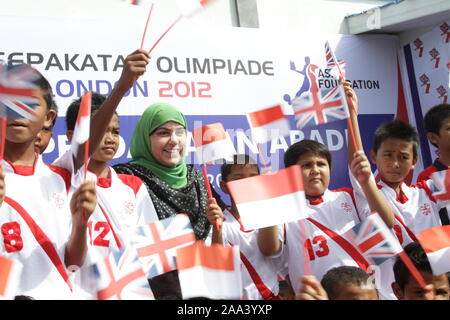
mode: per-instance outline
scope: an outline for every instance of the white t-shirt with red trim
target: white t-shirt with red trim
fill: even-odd
[[[305,274],[305,257],[304,248],[308,247],[307,253],[309,257],[312,274],[320,281],[327,271],[334,267],[345,266],[367,267],[367,262],[343,235],[356,225],[371,212],[364,197],[355,196],[351,188],[343,188],[334,191],[326,190],[321,199],[313,202],[307,200],[307,204],[310,211],[309,218],[303,220],[306,234],[305,246],[301,246],[301,235],[300,221],[286,223],[286,243],[283,250],[284,259],[288,260],[289,275],[294,291],[299,293],[300,285],[300,277]]]
[[[71,214],[69,203],[68,192],[70,185],[70,173],[66,170],[59,167],[46,165],[42,160],[41,156],[37,155],[33,166],[15,166],[7,161],[3,161],[5,172],[6,197],[1,206],[0,223],[1,235],[0,248],[3,255],[21,262],[23,266],[17,295],[23,295],[30,296],[36,299],[72,299],[71,289],[64,279],[64,273],[68,274],[64,265],[65,247],[71,232],[70,225]],[[35,227],[30,228],[33,223]]]
[[[402,198],[398,197],[394,189],[390,187],[384,182],[381,180],[377,183],[380,190],[385,196],[394,210],[396,215],[400,218],[411,231],[416,234],[424,230],[441,225],[441,222],[439,216],[439,210],[445,206],[445,203],[436,200],[432,195],[430,188],[431,181],[429,180],[420,182],[416,185],[408,186],[403,182],[400,186],[402,193]]]
[[[252,300],[278,299],[279,287],[277,273],[283,268],[281,257],[267,257],[262,254],[258,248],[257,239],[257,230],[245,231],[240,223],[227,208],[224,212],[224,221],[222,229],[222,233],[223,241],[225,246],[239,246],[241,261],[243,295],[243,299]]]

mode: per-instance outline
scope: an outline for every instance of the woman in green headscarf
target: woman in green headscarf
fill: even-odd
[[[113,166],[117,173],[133,175],[142,179],[146,186],[150,196],[153,201],[159,220],[184,212],[188,215],[197,239],[204,240],[207,236],[211,227],[206,217],[207,204],[208,196],[202,173],[192,165],[187,165],[184,161],[186,148],[187,132],[186,120],[183,114],[171,105],[166,103],[155,103],[146,109],[136,125],[131,142],[131,155],[133,160],[127,163]],[[170,277],[176,277],[165,273],[164,280],[152,285],[152,289],[157,297],[159,289],[165,292],[158,295],[166,298],[174,292],[167,293],[166,289],[173,291],[168,284]],[[220,198],[212,187],[214,198],[221,204]]]

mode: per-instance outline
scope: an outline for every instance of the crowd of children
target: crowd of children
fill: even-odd
[[[423,119],[429,140],[440,150],[440,157],[419,175],[417,184],[407,185],[405,180],[418,161],[418,133],[408,124],[396,119],[383,124],[375,132],[373,148],[368,159],[363,150],[361,142],[369,137],[361,137],[357,120],[357,98],[349,83],[344,83],[347,99],[356,108],[349,108],[357,144],[349,144],[348,152],[349,174],[353,188],[329,189],[332,158],[327,146],[312,140],[302,140],[289,147],[284,156],[284,167],[298,165],[301,169],[308,210],[308,219],[255,230],[244,230],[236,204],[230,195],[230,205],[223,209],[213,197],[208,200],[206,217],[213,227],[209,237],[212,242],[227,246],[239,246],[241,262],[243,299],[258,300],[289,299],[312,300],[449,299],[449,280],[447,274],[433,275],[425,253],[417,241],[416,233],[430,228],[450,223],[445,203],[432,197],[430,173],[450,168],[450,104],[434,106]],[[93,93],[87,182],[83,182],[84,173],[82,148],[71,149],[52,164],[44,164],[41,155],[48,145],[57,115],[57,107],[52,97],[52,89],[42,74],[34,82],[39,88],[37,95],[36,120],[16,119],[7,121],[4,159],[0,172],[0,196],[1,254],[21,262],[23,266],[17,295],[17,299],[95,299],[85,266],[129,244],[131,229],[158,220],[157,212],[144,182],[136,176],[116,173],[108,164],[118,150],[120,129],[119,118],[115,111],[122,97],[145,71],[150,58],[144,50],[138,50],[127,56],[120,79],[108,97]],[[420,286],[400,259],[390,259],[380,266],[375,277],[369,276],[370,264],[346,237],[347,232],[373,212],[377,212],[391,230],[427,283],[426,289]],[[229,195],[228,182],[260,175],[260,171],[255,161],[247,155],[236,155],[232,161],[222,165],[220,188]],[[70,105],[66,113],[67,137],[71,141],[80,105],[80,99]],[[81,269],[81,282],[73,283],[68,270],[73,265]],[[378,177],[372,175],[369,159],[377,166]]]

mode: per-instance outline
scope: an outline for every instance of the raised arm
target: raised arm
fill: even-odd
[[[277,253],[281,250],[281,242],[279,239],[279,235],[278,226],[273,226],[269,227],[258,229],[257,241],[259,249],[263,255],[267,256],[271,256]]]
[[[149,54],[144,50],[138,49],[126,57],[123,70],[119,80],[100,108],[91,119],[89,146],[89,156],[91,156],[96,150],[101,141],[108,126],[121,100],[129,89],[130,90],[139,77],[145,73],[147,64],[149,63]],[[83,165],[84,159],[84,144],[75,156],[74,162],[75,166],[75,171]]]

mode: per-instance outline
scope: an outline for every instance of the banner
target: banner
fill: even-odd
[[[326,66],[324,44],[328,40],[338,59],[346,61],[346,74],[358,95],[360,104],[359,117],[365,149],[367,154],[372,146],[373,132],[382,122],[393,119],[397,106],[397,38],[389,35],[366,35],[358,36],[327,34],[315,34],[240,28],[200,29],[186,28],[181,20],[154,50],[146,74],[140,78],[120,104],[118,110],[121,128],[121,142],[114,163],[130,161],[129,146],[135,123],[147,106],[158,101],[169,102],[177,107],[186,115],[189,130],[214,122],[222,122],[238,153],[247,153],[259,161],[257,146],[252,140],[246,113],[279,104],[287,115],[291,127],[290,136],[276,138],[260,147],[267,165],[276,170],[283,167],[283,152],[292,144],[302,139],[312,139],[324,143],[331,150],[333,158],[331,189],[350,185],[346,170],[341,169],[347,166],[346,120],[342,120],[303,130],[296,130],[291,103],[295,97],[308,90],[310,85],[304,73],[310,63],[320,67],[317,79],[320,89],[329,89],[337,85]],[[69,104],[89,89],[107,95],[120,77],[125,56],[135,50],[142,31],[142,22],[124,25],[115,20],[66,19],[7,16],[0,16],[0,28],[13,31],[0,33],[0,60],[28,63],[43,73],[52,84],[59,109],[59,116],[54,129],[52,141],[44,155],[44,160],[50,162],[69,148],[65,132],[64,115]],[[208,168],[212,183],[218,191],[219,166]],[[189,164],[195,162],[195,147],[191,135],[186,160]],[[164,25],[148,30],[152,34],[159,35]]]

